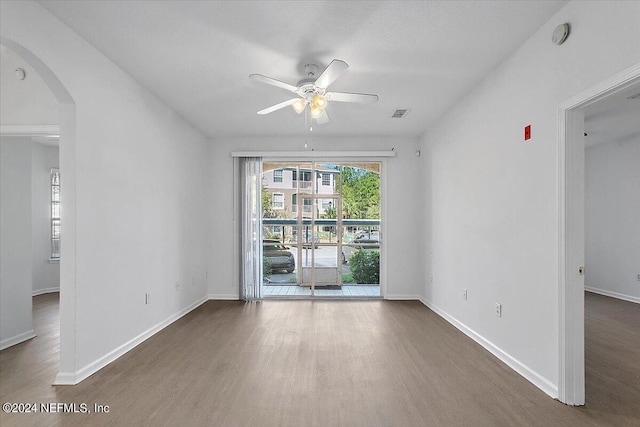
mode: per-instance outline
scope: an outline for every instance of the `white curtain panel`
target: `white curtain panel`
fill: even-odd
[[[263,279],[262,260],[262,237],[261,214],[262,208],[261,204],[262,178],[262,157],[247,157],[241,159],[242,199],[242,255],[240,296],[242,300],[249,301],[262,300],[262,283]]]

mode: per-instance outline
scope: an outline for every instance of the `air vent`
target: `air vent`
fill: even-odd
[[[392,118],[403,118],[407,115],[410,110],[408,109],[396,109],[393,113],[391,117]]]
[[[627,97],[627,99],[632,100],[632,99],[636,99],[640,98],[640,93],[637,93],[637,94]]]

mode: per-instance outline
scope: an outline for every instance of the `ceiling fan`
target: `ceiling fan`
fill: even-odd
[[[291,105],[296,113],[300,114],[308,108],[310,116],[320,124],[330,121],[325,108],[329,102],[374,103],[378,101],[378,95],[341,92],[327,92],[327,87],[347,71],[348,63],[335,58],[316,79],[319,68],[316,64],[305,64],[305,70],[308,77],[299,81],[296,86],[259,74],[252,74],[248,77],[255,81],[284,89],[294,93],[296,97],[256,112],[260,115],[268,114]]]

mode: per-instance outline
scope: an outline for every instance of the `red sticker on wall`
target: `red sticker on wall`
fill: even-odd
[[[524,139],[525,141],[530,139],[531,137],[531,125],[526,125],[524,129]]]

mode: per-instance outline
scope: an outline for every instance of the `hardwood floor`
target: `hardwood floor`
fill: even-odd
[[[37,338],[0,352],[0,401],[5,402],[47,402],[80,403],[109,405],[109,413],[0,414],[1,426],[63,425],[68,426],[177,426],[523,426],[640,426],[639,306],[587,293],[587,406],[578,408],[566,406],[550,398],[419,302],[409,301],[269,301],[252,305],[234,301],[209,301],[76,386],[50,386],[57,372],[57,293],[33,298]]]
[[[586,401],[585,412],[596,414],[616,411],[617,418],[628,423],[621,422],[617,425],[631,425],[640,426],[640,305],[588,292],[585,295],[585,365]]]

